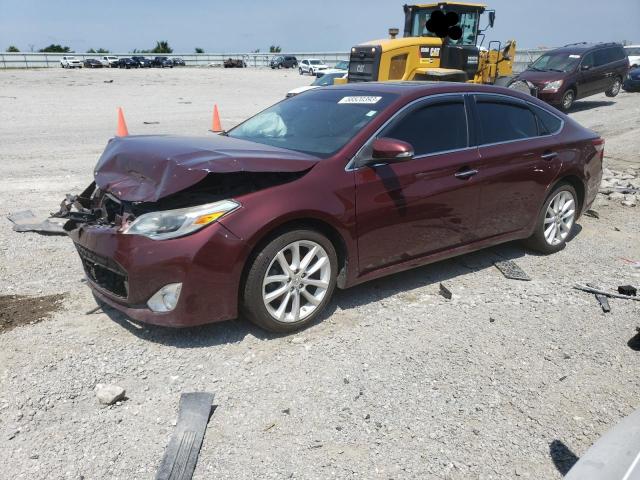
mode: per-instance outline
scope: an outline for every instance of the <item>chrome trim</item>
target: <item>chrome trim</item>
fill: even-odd
[[[442,93],[418,98],[405,105],[374,132],[363,144],[351,158],[345,167],[345,171],[355,171],[365,166],[354,167],[353,164],[355,160],[372,139],[376,138],[378,134],[400,115],[405,111],[418,103],[430,100],[430,99],[451,96],[460,96],[465,110],[465,117],[468,125],[467,111],[466,106],[464,103],[464,92],[452,92],[450,93]],[[475,147],[466,146],[465,148],[452,150],[447,152],[439,152],[431,154],[426,154],[414,157],[414,160],[430,156],[470,149]],[[469,128],[467,128],[467,143],[469,143]]]
[[[476,169],[472,169],[470,170],[466,170],[461,172],[457,172],[453,175],[457,178],[459,178],[466,179],[475,175],[479,173],[480,172]]]

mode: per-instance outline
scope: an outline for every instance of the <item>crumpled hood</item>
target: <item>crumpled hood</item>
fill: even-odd
[[[557,72],[549,71],[542,71],[526,70],[517,75],[518,79],[527,80],[532,83],[538,85],[553,81],[567,78],[568,73]]]
[[[202,180],[211,173],[254,172],[299,172],[309,169],[320,160],[316,157],[293,151],[218,135],[207,137],[154,136],[138,136],[116,137],[110,140],[97,165],[94,174],[96,184],[101,190],[110,192],[121,200],[135,202],[152,202],[185,189]]]

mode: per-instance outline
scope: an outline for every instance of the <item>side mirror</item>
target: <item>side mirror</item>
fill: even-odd
[[[582,65],[581,68],[581,70],[585,71],[590,69],[591,67],[591,65]]]
[[[489,25],[492,29],[494,27],[495,17],[495,11],[490,11],[489,14]]]
[[[414,155],[414,149],[409,143],[399,140],[391,138],[377,138],[372,145],[372,161],[375,162],[394,163],[408,161],[412,159]]]

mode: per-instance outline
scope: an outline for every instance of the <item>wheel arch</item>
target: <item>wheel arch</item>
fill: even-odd
[[[549,192],[553,191],[559,184],[566,183],[572,186],[576,192],[578,196],[579,207],[578,211],[578,215],[575,217],[578,218],[582,212],[584,205],[585,200],[586,188],[583,181],[577,176],[571,173],[567,173],[562,175],[554,182],[549,190]]]
[[[348,246],[343,235],[329,222],[323,219],[312,216],[303,216],[305,217],[290,218],[281,223],[268,226],[256,235],[250,242],[253,246],[246,258],[240,279],[240,291],[242,291],[245,281],[254,258],[255,258],[264,246],[276,237],[286,232],[299,229],[308,229],[316,231],[327,237],[332,244],[336,252],[338,264],[338,271],[336,279],[338,288],[344,288],[347,284],[350,258]]]

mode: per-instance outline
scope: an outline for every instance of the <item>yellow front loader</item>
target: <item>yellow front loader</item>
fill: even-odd
[[[484,4],[457,2],[440,2],[438,3],[404,6],[405,17],[404,36],[396,39],[399,29],[389,29],[390,38],[363,43],[351,49],[347,82],[380,81],[453,81],[503,85],[507,86],[513,83],[513,66],[516,50],[516,41],[510,40],[503,45],[500,41],[490,41],[486,48],[481,46],[484,41],[484,32],[494,24],[495,11],[486,9]],[[487,12],[486,26],[480,29],[481,17]],[[446,19],[444,24],[435,21]],[[529,90],[525,83],[522,89]]]

